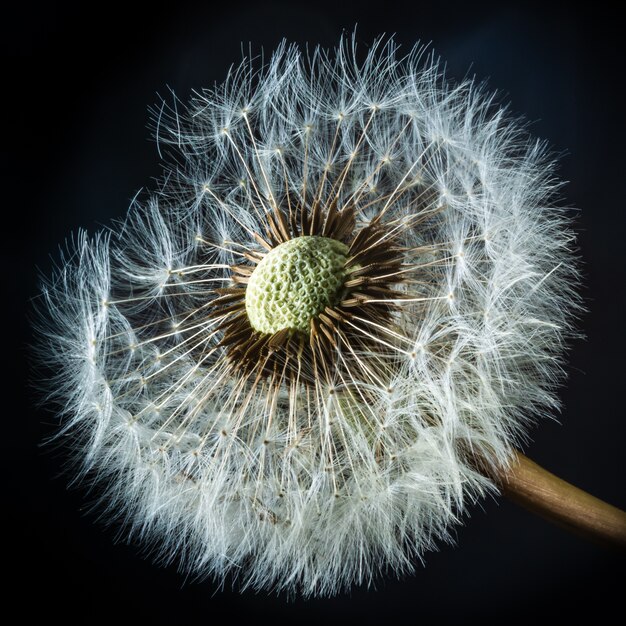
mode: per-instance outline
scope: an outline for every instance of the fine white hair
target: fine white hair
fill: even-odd
[[[196,576],[232,577],[240,586],[328,596],[354,583],[369,584],[378,571],[408,572],[462,518],[468,503],[496,489],[490,471],[507,466],[513,448],[524,443],[530,424],[558,408],[555,387],[563,377],[562,356],[579,303],[573,237],[567,211],[560,206],[550,153],[473,82],[447,83],[435,58],[417,47],[401,59],[393,39],[378,40],[361,59],[352,39],[343,39],[337,49],[303,55],[296,46],[282,44],[265,65],[247,59],[231,71],[223,84],[197,94],[187,108],[178,100],[154,108],[154,133],[167,162],[159,187],[143,204],[133,203],[124,222],[92,238],[81,232],[44,286],[44,303],[40,308],[38,353],[52,374],[46,398],[58,404],[61,421],[59,440],[72,445],[76,480],[100,484],[102,518],[119,521],[158,558]],[[370,351],[339,346],[325,365],[330,377],[311,386],[274,385],[237,372],[210,306],[231,280],[231,268],[265,252],[258,236],[266,230],[264,207],[287,202],[307,207],[307,200],[356,206],[356,231],[375,220],[399,238],[408,280],[393,286],[402,304],[392,311],[386,328],[358,318],[350,323],[368,338]],[[385,359],[384,378],[375,364]]]

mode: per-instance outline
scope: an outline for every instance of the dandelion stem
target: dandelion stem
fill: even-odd
[[[552,474],[522,454],[517,452],[508,470],[501,475],[498,481],[502,492],[511,500],[533,512],[573,532],[605,545],[626,551],[626,512],[619,509],[597,498]]]

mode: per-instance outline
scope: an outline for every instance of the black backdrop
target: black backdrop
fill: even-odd
[[[157,568],[84,514],[84,494],[68,490],[60,473],[63,458],[37,445],[53,429],[54,415],[33,408],[33,393],[27,384],[28,302],[37,292],[37,266],[46,273],[59,244],[80,226],[92,232],[112,218],[122,216],[135,192],[160,172],[155,146],[147,140],[147,106],[170,86],[185,100],[191,89],[222,80],[231,62],[240,59],[242,43],[270,52],[281,39],[334,46],[341,32],[358,24],[358,39],[367,44],[380,32],[395,33],[405,50],[417,40],[429,42],[446,61],[449,75],[459,78],[472,73],[500,91],[504,100],[530,120],[534,134],[546,138],[561,155],[560,176],[568,181],[564,201],[581,209],[576,221],[585,274],[584,293],[589,310],[580,324],[588,339],[574,343],[560,422],[544,422],[534,432],[528,455],[559,475],[624,508],[625,431],[622,392],[624,388],[624,186],[625,172],[620,19],[595,5],[578,11],[572,6],[547,10],[538,5],[361,2],[356,4],[321,1],[299,6],[285,2],[227,3],[221,9],[180,0],[163,9],[93,4],[88,11],[48,3],[44,8],[26,4],[3,10],[2,181],[4,226],[1,237],[4,333],[9,346],[2,350],[5,404],[2,418],[5,540],[3,548],[4,580],[22,618],[61,619],[65,623],[86,623],[98,619],[149,624],[255,620],[268,623],[345,620],[363,625],[402,618],[410,623],[458,623],[465,618],[511,622],[544,614],[554,619],[618,610],[623,616],[623,560],[548,524],[503,499],[484,501],[458,531],[458,546],[427,555],[427,564],[402,580],[379,578],[376,590],[358,589],[333,599],[288,602],[282,597],[222,590],[213,582],[188,583],[173,569]]]

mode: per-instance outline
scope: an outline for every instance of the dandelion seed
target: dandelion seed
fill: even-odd
[[[200,93],[184,113],[179,104],[157,108],[159,149],[174,155],[161,190],[143,206],[133,205],[122,229],[90,239],[81,233],[69,257],[46,286],[40,351],[56,373],[50,392],[66,416],[62,433],[70,435],[80,464],[79,477],[104,484],[105,517],[122,518],[158,557],[198,576],[232,574],[243,587],[284,589],[309,594],[331,594],[353,583],[369,583],[380,568],[409,572],[424,551],[445,539],[469,503],[495,488],[484,469],[506,466],[514,447],[525,437],[529,423],[554,409],[563,347],[578,300],[573,289],[572,237],[564,211],[554,206],[556,184],[544,147],[493,107],[491,99],[469,82],[454,87],[444,81],[437,64],[418,48],[399,60],[394,42],[380,40],[359,64],[355,50],[344,40],[333,55],[320,50],[304,58],[296,47],[282,45],[264,68],[244,61],[221,86]]]

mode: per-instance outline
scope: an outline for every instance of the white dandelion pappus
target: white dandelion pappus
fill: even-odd
[[[266,66],[245,60],[221,85],[198,94],[188,109],[163,103],[155,112],[154,134],[171,159],[159,188],[143,206],[134,203],[124,224],[92,239],[82,233],[45,288],[39,351],[55,373],[48,395],[63,407],[62,439],[71,441],[79,465],[78,478],[103,485],[103,518],[121,519],[159,558],[195,575],[233,576],[240,585],[328,596],[354,583],[370,583],[378,570],[410,571],[424,551],[445,539],[470,502],[495,489],[488,470],[506,465],[514,446],[524,440],[529,423],[558,407],[553,388],[562,376],[561,357],[578,299],[572,287],[576,276],[571,249],[573,238],[565,212],[554,205],[557,186],[545,150],[473,84],[448,85],[435,61],[418,48],[400,60],[393,40],[376,42],[360,64],[354,46],[344,40],[333,54],[317,49],[307,58],[294,46],[281,45]]]

